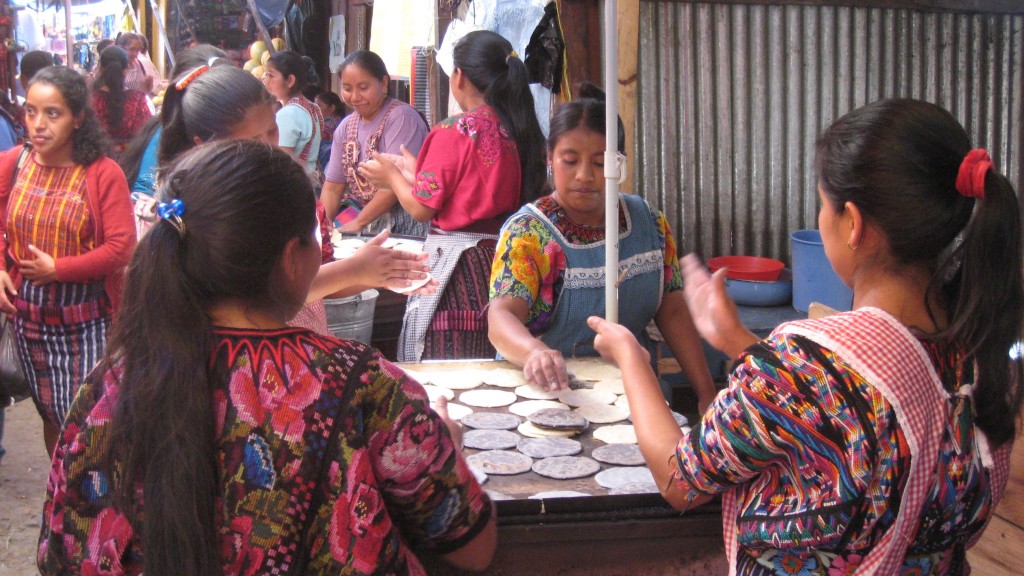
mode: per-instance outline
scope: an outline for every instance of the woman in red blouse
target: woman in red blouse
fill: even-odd
[[[402,159],[375,154],[375,162],[362,163],[360,173],[380,185],[392,188],[406,211],[418,220],[432,222],[424,248],[434,277],[441,283],[441,289],[433,295],[410,297],[399,346],[399,361],[417,361],[424,358],[492,358],[497,354],[487,337],[488,280],[498,234],[503,221],[520,207],[542,195],[544,178],[544,139],[536,118],[525,65],[507,40],[493,31],[472,31],[456,44],[453,55],[455,69],[450,80],[453,95],[464,113],[449,118],[432,129],[416,158],[406,154]],[[415,173],[402,169],[415,164]]]
[[[152,115],[145,94],[137,90],[125,88],[125,72],[128,66],[128,58],[124,50],[117,46],[105,48],[100,57],[99,73],[93,87],[92,104],[97,116],[113,142],[112,157],[116,160],[145,123]]]

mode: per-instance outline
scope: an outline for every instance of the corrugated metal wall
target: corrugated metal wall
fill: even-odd
[[[966,127],[976,146],[989,148],[998,167],[1020,189],[1023,154],[1021,117],[1024,110],[1024,15],[982,15],[919,12],[914,10],[807,6],[722,5],[661,2],[641,2],[635,190],[666,212],[684,250],[698,250],[706,256],[730,254],[764,255],[789,260],[789,232],[803,228],[816,228],[817,200],[812,157],[816,135],[834,119],[859,106],[886,96],[912,97],[932,101],[950,110]]]

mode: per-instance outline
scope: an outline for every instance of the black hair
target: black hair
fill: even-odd
[[[199,44],[183,50],[175,54],[176,61],[171,74],[171,78],[177,78],[203,65],[212,66],[228,65],[235,66],[234,62],[230,60],[226,52],[210,44]]]
[[[182,77],[186,77],[192,72],[187,72],[173,82],[167,89],[161,114],[162,132],[158,155],[159,165],[165,166],[181,153],[194,147],[194,137],[206,142],[226,136],[244,119],[247,112],[255,105],[274,102],[273,98],[260,81],[251,74],[233,66],[215,66],[197,77],[180,91],[177,86]]]
[[[977,200],[961,195],[955,186],[960,165],[973,146],[964,129],[950,113],[934,104],[908,99],[891,99],[875,102],[845,115],[830,126],[818,139],[816,160],[822,191],[834,211],[842,212],[850,201],[885,235],[894,264],[924,266],[933,273],[927,293],[943,305],[950,321],[934,338],[963,346],[969,360],[975,360],[977,368],[974,396],[977,423],[995,447],[1013,439],[1022,399],[1021,381],[1024,365],[1019,356],[1011,360],[1011,349],[1020,342],[1024,297],[1019,205],[1012,185],[992,168],[985,177],[984,198]],[[935,315],[929,301],[925,303],[934,321]]]
[[[26,83],[32,79],[36,73],[44,68],[55,65],[55,61],[52,54],[46,51],[34,50],[25,53],[22,57],[19,66],[19,72]]]
[[[304,87],[301,92],[304,98],[312,102],[319,93],[320,89],[318,85],[311,84]]]
[[[271,65],[286,78],[292,75],[295,79],[295,83],[292,89],[291,96],[300,93],[307,85],[319,85],[319,78],[315,69],[315,64],[311,58],[289,50],[281,50],[276,52],[268,58],[266,65]]]
[[[327,90],[319,93],[316,97],[323,101],[325,103],[333,107],[335,114],[340,115],[343,113],[344,107],[343,103],[339,95],[332,91]]]
[[[114,133],[121,127],[125,107],[126,93],[124,86],[125,73],[128,66],[128,57],[124,49],[118,46],[109,46],[100,55],[99,64],[100,68],[99,73],[94,82],[93,90],[103,94],[106,101],[107,115],[107,128],[109,132]],[[105,92],[100,91],[105,87]]]
[[[374,52],[367,50],[358,50],[346,56],[338,68],[339,77],[348,66],[354,65],[365,71],[377,80],[382,81],[390,77],[385,64],[379,55]]]
[[[157,130],[162,125],[160,116],[154,116],[146,122],[121,155],[118,161],[130,186],[137,180],[143,156]],[[211,66],[234,65],[223,50],[208,44],[201,44],[183,50],[176,54],[175,66],[172,71],[172,78],[176,78],[203,65]]]
[[[214,503],[219,493],[212,393],[224,385],[224,375],[210,369],[211,321],[207,313],[217,303],[235,299],[254,309],[293,315],[303,304],[278,281],[277,267],[286,244],[293,239],[312,243],[316,221],[313,189],[304,171],[291,157],[272,146],[249,140],[213,142],[180,157],[158,191],[165,202],[180,198],[184,205],[184,234],[166,221],[158,221],[139,243],[128,268],[124,295],[99,372],[103,374],[121,364],[119,392],[111,423],[108,464],[120,457],[124,464],[123,475],[110,474],[118,508],[140,530],[145,574],[153,576],[222,574],[222,569]],[[143,486],[142,503],[136,501],[136,486]]]
[[[528,203],[540,196],[544,189],[545,176],[544,137],[537,120],[526,67],[522,60],[512,54],[513,50],[509,41],[493,31],[478,30],[469,33],[458,41],[453,50],[454,65],[484,97],[485,102],[495,110],[502,124],[510,133],[517,146],[521,168],[521,182],[520,203]]]
[[[29,88],[37,84],[49,84],[60,92],[66,104],[74,116],[82,118],[78,128],[74,130],[71,140],[72,148],[72,161],[76,164],[86,166],[107,154],[110,147],[109,139],[89,103],[89,93],[85,78],[77,72],[62,66],[49,66],[36,73],[29,84]]]
[[[606,135],[606,115],[605,93],[595,85],[588,82],[583,82],[576,91],[577,98],[562,104],[551,117],[549,125],[549,134],[547,142],[547,152],[552,152],[557,144],[558,139],[565,133],[581,126],[601,135]],[[625,154],[626,139],[624,126],[620,117],[618,123],[618,152]]]
[[[115,45],[114,39],[104,38],[97,43],[96,49],[98,54],[101,53],[105,49],[110,46]]]

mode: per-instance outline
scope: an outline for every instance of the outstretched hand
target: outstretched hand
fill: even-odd
[[[650,363],[650,354],[644,347],[640,345],[635,336],[629,329],[619,324],[611,322],[598,316],[592,316],[587,319],[588,326],[597,333],[594,342],[594,347],[603,358],[613,363],[620,368],[631,359],[639,358],[644,363]]]
[[[741,321],[735,304],[727,293],[725,283],[727,270],[723,268],[711,274],[695,254],[688,254],[680,260],[684,282],[684,296],[694,324],[698,332],[709,344],[730,356],[734,356],[758,339],[744,327]]]
[[[400,149],[402,154],[380,153],[376,153],[376,157],[391,161],[400,170],[403,177],[410,184],[414,184],[415,180],[415,170],[417,158],[401,144]]]
[[[368,241],[347,259],[354,262],[354,268],[362,273],[360,284],[369,286],[402,289],[413,285],[415,281],[425,279],[430,268],[425,262],[428,254],[411,252],[382,247],[389,236],[389,231],[385,230]],[[423,289],[430,290],[432,284],[428,283]],[[432,288],[436,291],[436,281]]]

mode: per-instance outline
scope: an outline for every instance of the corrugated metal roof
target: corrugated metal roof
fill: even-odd
[[[816,226],[817,200],[813,164],[814,138],[834,119],[859,106],[884,97],[910,97],[932,101],[950,110],[965,126],[976,146],[988,148],[998,167],[1020,189],[1023,152],[1021,116],[1024,111],[1024,15],[934,13],[900,9],[641,2],[635,189],[667,214],[684,251],[696,250],[708,256],[728,254],[764,255],[789,261],[789,232]]]

